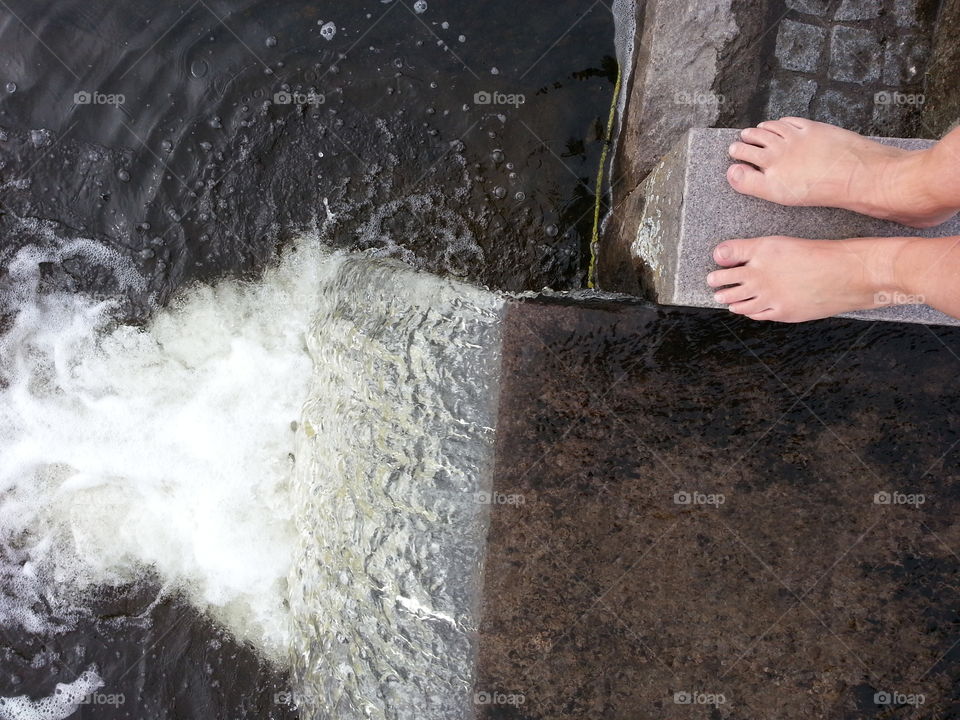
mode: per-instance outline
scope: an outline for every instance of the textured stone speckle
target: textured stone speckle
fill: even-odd
[[[920,24],[917,15],[917,0],[893,0],[892,5],[893,15],[899,27],[914,28]]]
[[[787,7],[795,11],[811,15],[821,16],[825,16],[829,10],[830,4],[830,0],[786,0]]]
[[[857,21],[874,19],[878,17],[882,9],[882,4],[881,0],[844,0],[837,12],[835,16],[835,20],[848,21]]]
[[[787,74],[782,77],[775,77],[771,83],[770,95],[766,112],[767,118],[778,118],[786,116],[798,116],[805,117],[809,116],[811,102],[818,88],[816,81],[797,75]]]
[[[930,52],[930,40],[922,35],[905,35],[889,42],[886,48],[883,78],[885,84],[893,86],[899,86],[903,84],[917,82],[922,68],[926,66]]]
[[[814,104],[814,111],[816,116],[820,121],[842,126],[848,129],[860,132],[865,130],[869,104],[872,104],[874,95],[864,91],[860,97],[854,96],[831,89],[824,91]]]
[[[826,31],[817,26],[788,20],[784,20],[780,27],[776,45],[776,55],[782,67],[788,70],[807,72],[813,72],[817,69],[826,39]]]
[[[829,76],[835,80],[856,83],[871,83],[880,80],[882,64],[882,49],[878,35],[871,30],[843,27],[836,27],[832,30]]]

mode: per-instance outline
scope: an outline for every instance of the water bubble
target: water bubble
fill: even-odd
[[[211,143],[207,141],[202,141],[199,145],[202,150],[206,151],[210,151],[213,147]]]
[[[413,7],[416,13],[421,14],[425,12],[428,8],[428,3],[424,0],[416,0]]]
[[[558,226],[554,224],[550,224],[545,228],[545,232],[547,236],[551,237],[555,237],[559,234],[559,230]]]
[[[497,67],[493,67],[492,69],[491,67],[490,73],[493,75],[499,75],[500,73],[499,69]]]
[[[515,199],[518,201],[524,201],[526,198],[525,192],[520,191],[515,194]]]
[[[444,29],[449,29],[450,25],[449,22],[445,21],[441,23],[441,27]]]
[[[129,182],[130,178],[129,172],[125,169],[120,169],[117,173],[118,179],[123,182]]]
[[[499,149],[495,149],[492,153],[491,156],[494,162],[500,164],[504,159],[504,155],[503,151]]]
[[[136,225],[136,229],[143,232],[150,230],[151,226],[150,222],[145,221]]]
[[[428,115],[432,115],[436,112],[435,108],[431,107],[426,108],[426,112]]]
[[[16,92],[17,88],[17,84],[15,82],[9,81],[11,82],[7,82],[5,88],[8,93],[12,93]]]
[[[211,128],[219,129],[223,127],[222,123],[222,119],[218,116],[214,116],[209,119],[208,123]]]
[[[195,78],[202,78],[208,73],[208,63],[202,59],[195,59],[190,66],[190,74]]]
[[[322,158],[325,156],[323,151],[318,151],[317,156],[319,157],[317,158]]]
[[[336,34],[337,30],[335,23],[331,22],[326,22],[321,28],[320,32],[322,37],[328,41],[333,39]]]
[[[275,47],[277,44],[277,38],[272,35],[266,38],[265,43],[266,47]]]
[[[168,153],[172,151],[173,145],[170,140],[163,140],[161,143],[161,148],[163,151]]]
[[[501,186],[497,186],[493,191],[494,196],[500,199],[505,198],[507,194],[507,190]]]
[[[510,162],[511,163],[507,163],[506,168],[509,170],[513,170],[515,166],[514,167],[514,163]]]
[[[459,42],[464,43],[466,40],[466,36],[461,34],[460,36],[459,34],[458,40]]]

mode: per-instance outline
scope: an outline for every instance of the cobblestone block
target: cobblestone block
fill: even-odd
[[[835,27],[832,32],[829,74],[831,79],[855,83],[872,83],[880,80],[883,66],[883,53],[879,38],[876,32],[870,30],[844,27]]]
[[[882,0],[844,0],[837,12],[835,16],[835,20],[846,21],[858,21],[875,19],[879,16],[882,9]]]
[[[851,91],[847,93],[829,89],[823,92],[814,103],[813,112],[813,119],[841,126],[861,133],[865,130],[874,95],[864,92]]]
[[[786,0],[787,7],[795,11],[811,15],[824,16],[828,13],[830,5],[829,0]]]
[[[793,74],[785,74],[772,79],[766,113],[766,117],[772,119],[787,116],[809,116],[811,103],[818,89],[817,81]]]
[[[782,67],[788,70],[807,72],[815,72],[818,67],[826,39],[826,31],[818,26],[788,20],[784,20],[781,24],[776,42],[776,55]]]

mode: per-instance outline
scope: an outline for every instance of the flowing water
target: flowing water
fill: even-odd
[[[452,2],[265,3],[248,0],[173,3],[13,2],[0,11],[0,541],[1,718],[128,717],[287,717],[296,705],[304,717],[432,717],[451,717],[468,697],[478,564],[494,421],[502,296],[455,280],[511,291],[578,287],[585,279],[594,207],[593,189],[616,72],[613,21],[606,5],[568,0],[515,12],[515,4],[499,0],[475,8]]]

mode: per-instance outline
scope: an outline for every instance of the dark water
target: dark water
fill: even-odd
[[[16,281],[7,270],[17,251],[30,245],[53,250],[41,267],[45,287],[121,300],[120,320],[143,320],[187,284],[233,275],[254,276],[299,232],[313,229],[330,245],[399,258],[413,265],[503,289],[575,288],[584,282],[593,216],[593,189],[615,74],[612,18],[605,4],[575,0],[524,5],[498,0],[478,4],[435,0],[422,13],[403,0],[311,3],[99,1],[33,2],[16,0],[0,9],[0,287]],[[0,627],[0,695],[43,698],[93,664],[123,702],[82,705],[76,718],[280,718],[295,714],[284,701],[289,682],[250,646],[233,640],[176,596],[159,595],[160,583],[96,592],[69,632],[47,633]],[[108,252],[73,251],[74,238],[88,238]],[[128,283],[119,268],[129,265],[147,281],[142,285]],[[509,104],[484,103],[480,93],[500,93]],[[16,549],[1,547],[5,560],[16,559]],[[40,597],[33,611],[49,613]]]
[[[16,244],[35,241],[36,232],[18,229],[14,218],[34,217],[53,222],[54,234],[93,236],[129,259],[149,278],[148,289],[131,299],[131,313],[143,313],[153,300],[161,302],[183,283],[231,272],[256,271],[292,232],[317,226],[335,246],[374,250],[423,267],[509,290],[578,287],[585,275],[584,249],[592,227],[592,190],[615,73],[612,18],[605,4],[574,0],[518,6],[504,0],[474,4],[435,0],[420,14],[412,1],[331,3],[203,2],[12,2],[3,13],[0,34],[0,123],[3,127],[5,257]],[[115,291],[109,272],[80,257],[48,269],[51,284],[96,292]],[[504,103],[476,104],[476,94],[502,93]],[[335,22],[336,34],[328,41],[321,23]],[[513,95],[524,95],[524,104],[508,103]]]

